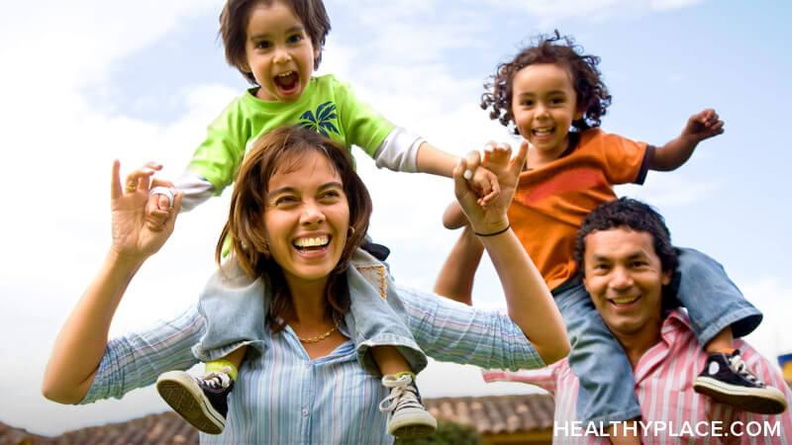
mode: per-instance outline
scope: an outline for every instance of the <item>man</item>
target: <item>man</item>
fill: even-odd
[[[663,218],[648,206],[635,200],[624,198],[602,205],[587,217],[578,235],[577,258],[583,272],[585,286],[603,320],[623,347],[632,365],[636,379],[636,392],[642,408],[642,419],[620,426],[627,435],[636,434],[645,444],[674,443],[781,444],[792,443],[792,416],[788,410],[781,415],[767,416],[748,413],[717,403],[693,391],[693,381],[706,363],[714,373],[718,367],[732,366],[739,369],[749,366],[761,378],[777,388],[783,388],[783,404],[792,401],[792,394],[776,367],[741,340],[734,340],[742,358],[738,364],[728,354],[709,362],[697,341],[685,312],[675,308],[674,299],[667,291],[677,261]],[[543,370],[515,372],[486,371],[485,381],[505,380],[534,383],[554,393],[556,401],[554,435],[557,443],[611,443],[608,434],[613,426],[578,423],[575,408],[579,382],[565,360]],[[443,294],[442,280],[438,280],[436,292]],[[452,261],[457,266],[466,259],[455,257]]]

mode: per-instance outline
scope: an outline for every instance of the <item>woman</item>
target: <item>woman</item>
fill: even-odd
[[[562,321],[544,282],[510,229],[506,213],[525,154],[524,146],[516,158],[495,160],[503,193],[483,209],[462,177],[464,170],[477,167],[462,161],[454,173],[456,195],[498,271],[506,296],[510,316],[479,311],[430,294],[401,288],[389,279],[385,266],[358,249],[367,230],[371,209],[370,195],[354,170],[346,151],[311,131],[299,128],[283,128],[260,138],[247,156],[237,178],[229,218],[218,244],[218,251],[227,233],[232,238],[232,252],[243,270],[219,270],[231,279],[240,272],[266,281],[273,294],[271,310],[261,328],[264,355],[252,352],[241,367],[237,386],[229,399],[229,421],[221,436],[201,435],[201,443],[368,443],[390,443],[393,439],[384,433],[386,418],[377,407],[386,390],[360,364],[344,318],[351,292],[377,292],[406,321],[420,347],[434,359],[499,368],[535,368],[561,359],[570,349]],[[121,191],[118,161],[114,163],[112,186],[113,244],[103,266],[61,330],[46,371],[42,390],[47,398],[63,403],[87,403],[107,397],[119,398],[132,389],[152,384],[162,371],[187,368],[197,362],[190,350],[205,330],[204,321],[193,307],[177,319],[108,342],[107,335],[115,310],[135,272],[170,237],[182,197],[177,196],[165,229],[151,232],[144,221],[144,210],[153,171],[145,168],[131,173],[126,180],[138,186]],[[402,397],[399,403],[409,403],[409,397]]]

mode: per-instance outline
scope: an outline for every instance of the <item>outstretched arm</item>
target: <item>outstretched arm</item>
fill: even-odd
[[[151,230],[147,225],[145,208],[152,181],[151,177],[159,168],[151,164],[128,175],[123,191],[119,176],[120,165],[116,160],[113,165],[111,191],[112,228],[112,246],[102,266],[62,328],[56,341],[46,369],[41,391],[48,399],[62,403],[76,403],[82,400],[90,387],[106,347],[109,328],[118,305],[130,281],[145,260],[160,249],[173,231],[175,220],[181,204],[181,195],[176,195],[172,216],[162,230]]]
[[[437,294],[465,304],[472,305],[472,291],[475,275],[484,251],[483,245],[479,242],[469,226],[465,226],[461,235],[449,254],[436,280],[434,291]]]
[[[546,363],[552,363],[567,355],[570,347],[563,321],[550,292],[541,275],[510,227],[507,212],[516,188],[519,175],[527,155],[527,143],[523,142],[517,156],[502,164],[508,166],[497,173],[502,193],[485,207],[478,205],[475,194],[463,177],[463,172],[470,166],[464,158],[454,170],[455,192],[458,200],[470,223],[471,229],[487,251],[499,276],[506,298],[509,316],[520,328]],[[497,156],[510,156],[510,150],[500,150]]]
[[[713,109],[706,109],[689,118],[685,127],[680,135],[663,146],[656,149],[650,168],[657,171],[672,171],[684,164],[689,159],[697,145],[702,141],[724,133],[724,123]]]
[[[426,142],[422,142],[419,148],[416,161],[418,171],[448,177],[452,177],[453,171],[461,158],[443,151]],[[465,179],[471,182],[474,190],[480,198],[480,204],[485,205],[495,199],[500,191],[497,176],[485,168],[478,168],[478,163],[471,166],[469,173],[465,173]],[[468,157],[468,163],[471,164],[472,158]]]

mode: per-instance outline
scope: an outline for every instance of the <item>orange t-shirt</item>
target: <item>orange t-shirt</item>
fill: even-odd
[[[603,203],[617,199],[612,186],[631,182],[642,184],[646,176],[653,151],[652,147],[642,142],[636,142],[614,134],[608,134],[595,127],[578,134],[570,132],[570,149],[558,159],[537,169],[521,172],[518,187],[508,213],[514,231],[538,268],[549,287],[553,289],[574,276],[577,271],[574,255],[576,235],[586,215]]]

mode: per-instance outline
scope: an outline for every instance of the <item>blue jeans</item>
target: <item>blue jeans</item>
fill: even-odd
[[[579,378],[580,386],[577,402],[577,418],[585,422],[600,422],[621,421],[639,417],[641,412],[635,393],[635,380],[631,365],[622,348],[601,319],[583,285],[579,280],[570,280],[553,291],[556,303],[565,321],[572,346],[568,361],[571,368]],[[695,333],[701,345],[708,343],[714,336],[725,328],[731,325],[734,337],[744,336],[753,331],[761,321],[762,315],[752,304],[747,301],[725,273],[723,267],[713,259],[693,249],[677,249],[679,256],[679,264],[670,290],[676,290],[676,298],[686,307]]]
[[[236,261],[230,258],[210,278],[200,296],[198,309],[206,321],[206,332],[199,344],[193,347],[193,353],[200,361],[210,361],[223,357],[242,346],[248,346],[261,353],[264,347],[264,330],[269,329],[265,323],[271,300],[270,291],[261,279],[251,280],[241,269]],[[369,351],[372,346],[396,346],[416,374],[427,366],[427,358],[415,341],[402,316],[397,313],[399,306],[390,304],[386,301],[387,283],[389,279],[386,265],[364,251],[359,249],[355,254],[346,273],[350,292],[350,309],[344,317],[346,332],[355,343],[359,360],[365,369],[375,375],[380,375],[379,370]]]

